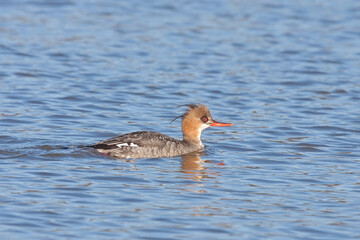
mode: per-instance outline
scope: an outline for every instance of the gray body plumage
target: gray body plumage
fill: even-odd
[[[145,158],[164,157],[168,157],[187,154],[201,149],[204,147],[200,142],[199,144],[182,140],[178,140],[160,133],[149,131],[141,131],[122,135],[103,141],[97,143],[89,146],[94,148],[98,151],[107,155],[118,158]]]

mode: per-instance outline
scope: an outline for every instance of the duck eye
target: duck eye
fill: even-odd
[[[201,119],[205,124],[208,120],[209,119],[205,116],[204,115]]]

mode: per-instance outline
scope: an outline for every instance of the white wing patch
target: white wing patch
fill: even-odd
[[[138,147],[138,145],[133,143],[128,144],[130,143],[122,143],[115,145],[118,147]]]

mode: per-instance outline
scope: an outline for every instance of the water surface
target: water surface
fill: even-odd
[[[360,171],[360,41],[360,3],[354,0],[336,1],[282,1],[212,0],[199,2],[187,1],[41,1],[0,1],[0,160],[0,232],[3,239],[270,239],[360,239],[359,175]],[[131,131],[154,130],[181,139],[180,121],[169,122],[185,110],[176,106],[189,103],[204,103],[209,107],[215,120],[234,123],[234,127],[206,129],[202,138],[207,148],[199,154],[169,158],[128,160],[112,159],[76,146],[89,144]]]

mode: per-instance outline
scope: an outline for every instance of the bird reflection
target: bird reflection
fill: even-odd
[[[185,155],[182,156],[183,161],[181,163],[181,172],[185,174],[184,177],[186,179],[190,179],[199,181],[207,177],[207,168],[203,165],[204,161],[202,160],[200,156],[201,152],[196,152],[191,154]]]

